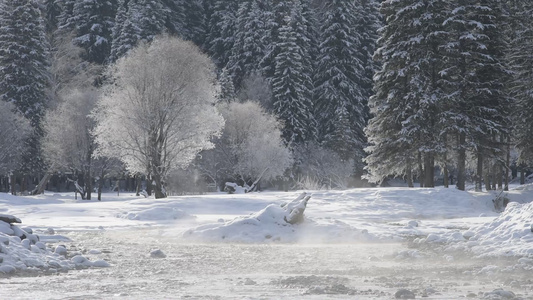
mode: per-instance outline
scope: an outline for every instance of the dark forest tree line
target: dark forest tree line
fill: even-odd
[[[1,0],[0,59],[2,77],[0,96],[15,107],[14,111],[26,117],[33,131],[24,134],[25,150],[2,161],[3,175],[18,175],[20,184],[30,175],[36,179],[53,166],[42,152],[44,133],[42,119],[46,111],[58,109],[69,98],[93,99],[92,94],[113,78],[105,70],[138,46],[150,42],[160,34],[176,36],[194,43],[214,62],[220,87],[219,101],[231,103],[252,100],[283,122],[281,134],[294,159],[292,167],[282,176],[296,185],[313,180],[314,186],[347,187],[363,175],[372,182],[380,182],[390,176],[403,177],[411,187],[417,178],[426,187],[434,186],[436,167],[443,173],[444,185],[452,184],[448,179],[455,179],[459,189],[464,189],[468,174],[473,174],[478,190],[483,180],[491,189],[495,185],[502,186],[508,178],[511,147],[518,150],[517,164],[526,166],[532,157],[529,103],[530,27],[531,5],[528,1],[418,0],[389,1],[235,0]],[[94,174],[87,165],[96,163],[89,155],[84,163],[59,168],[77,172],[90,179]],[[196,170],[208,170],[213,162],[206,153],[193,164]],[[232,170],[221,176],[230,177]]]

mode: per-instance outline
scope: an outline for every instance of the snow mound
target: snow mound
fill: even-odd
[[[478,226],[473,227],[464,232],[452,232],[444,234],[430,234],[422,241],[429,242],[448,244],[447,249],[452,250],[469,250],[480,257],[509,256],[520,256],[529,257],[533,256],[533,249],[531,246],[533,243],[533,202],[524,204],[514,202],[510,202],[502,214],[501,214],[492,221]]]
[[[286,221],[290,214],[280,205],[272,204],[259,211],[248,216],[235,218],[234,220],[223,223],[208,224],[191,229],[183,233],[183,237],[189,240],[203,242],[254,243],[269,243],[273,242],[288,243],[302,242],[315,243],[334,243],[356,241],[366,241],[377,240],[377,238],[369,233],[365,230],[359,230],[343,222],[335,221],[330,224],[320,224],[308,218],[299,224],[290,224]]]
[[[122,218],[130,220],[160,221],[163,220],[175,220],[193,218],[193,217],[182,210],[175,208],[169,207],[152,207],[141,211],[133,212],[124,212],[117,215],[118,218]]]
[[[478,254],[482,254],[486,256],[498,255],[515,256],[533,256],[533,249],[529,246],[533,244],[533,203],[522,204],[511,202],[507,206],[504,212],[492,222],[476,227],[470,229],[469,231],[475,233],[470,237],[469,241],[473,251]]]

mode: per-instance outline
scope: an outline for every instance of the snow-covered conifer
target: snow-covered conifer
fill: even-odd
[[[111,34],[114,26],[117,4],[117,0],[80,0],[75,3],[73,9],[73,13],[75,21],[73,25],[76,35],[73,42],[85,50],[83,57],[86,61],[102,64],[107,60],[110,53],[111,45]]]
[[[357,48],[360,44],[360,33],[356,31],[356,8],[353,1],[334,0],[324,3],[324,10],[320,19],[320,42],[315,81],[316,117],[319,124],[320,139],[328,147],[337,147],[338,151],[345,150],[338,154],[345,160],[352,159],[361,160],[363,156],[363,151],[366,141],[363,131],[367,118],[365,106],[367,101],[363,96],[360,85],[360,77],[364,75],[364,67],[358,56]],[[341,122],[336,122],[337,113],[345,109],[348,120]],[[336,140],[339,132],[350,132],[349,138],[345,140]],[[343,143],[347,144],[341,148],[337,146]]]
[[[234,42],[228,62],[227,67],[233,79],[234,84],[237,91],[241,89],[244,78],[255,71],[259,70],[259,64],[265,54],[266,48],[266,43],[265,38],[268,37],[265,27],[264,19],[264,3],[260,0],[247,0],[240,3],[236,20],[237,21]]]
[[[383,1],[381,10],[386,19],[386,24],[380,31],[379,47],[375,56],[383,66],[375,75],[375,96],[371,97],[369,105],[373,116],[366,129],[370,145],[367,150],[370,154],[366,159],[367,167],[372,181],[380,181],[388,175],[405,176],[412,187],[412,175],[417,166],[420,175],[427,175],[421,178],[425,186],[433,186],[435,160],[443,150],[440,127],[442,110],[445,105],[441,72],[444,68],[442,56],[447,37],[443,24],[447,17],[446,0],[435,0],[427,1],[415,0],[413,1]]]
[[[533,49],[533,26],[530,21],[533,16],[533,3],[530,1],[520,1],[521,5],[514,7],[512,18],[516,21],[516,26],[513,27],[515,35],[511,43],[512,47],[509,56],[510,64],[513,71],[513,77],[511,85],[511,92],[515,101],[513,109],[513,133],[519,153],[518,159],[520,163],[531,164],[533,161],[533,58],[530,54],[531,49]]]
[[[153,40],[155,36],[165,31],[165,23],[168,10],[160,0],[148,1],[150,0],[122,0],[119,5],[115,21],[115,26],[112,32],[112,38],[111,53],[109,61],[112,62],[125,55],[131,50],[140,42],[149,42]]]
[[[41,118],[47,103],[47,97],[46,90],[49,84],[48,62],[48,44],[46,38],[43,18],[40,11],[31,0],[5,1],[4,7],[0,12],[0,57],[0,99],[14,104],[19,112],[29,119],[33,127],[38,127]]]
[[[312,87],[311,68],[305,63],[309,63],[309,59],[307,49],[298,43],[298,32],[295,27],[301,26],[301,10],[294,9],[285,16],[284,23],[279,29],[277,40],[278,53],[274,59],[274,73],[270,80],[272,87],[272,91],[274,111],[279,118],[284,121],[283,136],[286,143],[292,146],[296,143],[301,143],[315,139],[315,129],[316,125],[314,121],[311,85]]]
[[[204,47],[210,55],[217,66],[221,69],[225,67],[228,61],[234,41],[234,35],[236,23],[236,12],[238,8],[239,1],[235,0],[216,0],[213,4],[211,17],[208,22],[208,29],[206,35],[206,39]]]
[[[446,22],[447,30],[450,34],[450,38],[446,46],[446,54],[447,68],[443,71],[447,78],[446,83],[447,98],[450,100],[444,116],[449,122],[444,123],[443,130],[455,133],[458,137],[458,155],[457,159],[458,169],[458,189],[465,189],[465,162],[468,151],[472,151],[478,159],[477,186],[479,190],[481,183],[482,161],[484,156],[492,157],[500,151],[500,145],[494,142],[494,136],[506,134],[508,121],[505,112],[509,99],[505,93],[505,82],[508,74],[503,55],[506,48],[506,43],[503,35],[505,23],[502,7],[499,1],[486,0],[482,1],[462,0],[459,5],[451,10],[451,15]]]

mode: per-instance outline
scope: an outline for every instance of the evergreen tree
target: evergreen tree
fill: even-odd
[[[46,105],[46,93],[49,77],[47,70],[48,64],[48,46],[45,34],[44,21],[39,10],[31,0],[6,1],[0,15],[0,43],[3,47],[0,47],[0,96],[1,100],[12,103],[16,106],[17,110],[30,120],[33,127],[38,127]]]
[[[183,0],[161,0],[161,2],[165,8],[168,12],[165,17],[165,27],[171,35],[180,35],[183,29],[185,16],[184,18]]]
[[[47,71],[49,64],[47,51],[49,47],[46,40],[44,20],[38,7],[30,0],[13,0],[11,1],[4,1],[4,5],[0,11],[0,62],[0,100],[13,103],[17,110],[29,120],[34,131],[27,141],[27,150],[22,153],[22,165],[19,170],[26,174],[42,169],[42,162],[39,143],[42,132],[40,124],[47,102],[47,90],[49,83],[49,75]]]
[[[107,60],[111,50],[111,35],[114,24],[117,7],[116,0],[81,0],[76,2],[73,8],[73,14],[76,20],[74,25],[76,32],[76,36],[73,41],[77,45],[85,50],[83,57],[86,61],[102,64]]]
[[[513,120],[514,137],[518,151],[518,162],[530,165],[533,161],[533,57],[529,54],[533,48],[533,26],[530,21],[533,16],[533,3],[529,1],[520,1],[520,3],[514,3],[512,19],[516,21],[513,27],[515,35],[511,44],[512,45],[509,57],[511,66],[513,70],[513,77],[511,85],[511,92],[514,99]]]
[[[357,50],[364,69],[364,74],[361,78],[361,86],[364,99],[369,99],[373,94],[373,77],[378,68],[377,64],[373,59],[374,51],[375,53],[377,47],[378,31],[382,24],[379,13],[379,7],[376,0],[363,0],[356,2],[357,7],[356,10],[357,14],[356,27],[356,31],[360,33],[361,37],[361,43]]]
[[[275,68],[275,58],[280,52],[280,31],[282,27],[286,25],[285,18],[291,14],[291,11],[295,1],[272,0],[270,5],[265,7],[263,16],[265,33],[264,42],[266,46],[265,50],[265,54],[260,63],[263,75],[268,79],[272,78],[274,76]]]
[[[478,160],[477,189],[481,188],[481,173],[483,166],[482,162],[484,156],[493,156],[500,151],[500,145],[494,142],[494,135],[505,135],[507,131],[506,109],[509,99],[505,94],[504,84],[507,77],[507,71],[503,59],[503,52],[506,47],[503,37],[504,15],[499,1],[486,0],[482,1],[466,0],[460,0],[457,7],[451,10],[451,15],[446,23],[450,38],[446,48],[446,54],[447,68],[443,71],[446,75],[447,97],[450,101],[445,113],[446,119],[454,121],[445,123],[445,131],[455,133],[458,137],[458,155],[457,159],[458,169],[458,188],[465,190],[465,162],[468,151],[472,151]]]
[[[215,0],[212,9],[213,11],[208,23],[208,30],[206,34],[206,38],[204,47],[207,51],[219,69],[224,68],[228,62],[230,53],[234,43],[234,33],[236,29],[236,12],[238,8],[239,1],[235,0]]]
[[[233,79],[234,85],[237,91],[240,90],[243,79],[248,75],[259,69],[259,64],[265,53],[267,44],[265,38],[267,37],[264,20],[265,4],[260,0],[247,0],[240,3],[237,15],[237,22],[234,42],[228,62],[227,68]]]
[[[356,8],[353,1],[333,0],[324,4],[324,11],[320,21],[320,41],[315,82],[316,112],[317,119],[319,123],[320,137],[325,146],[337,151],[341,158],[345,160],[355,159],[359,161],[363,156],[363,151],[366,141],[363,131],[366,121],[365,102],[359,84],[360,78],[364,73],[364,68],[358,56],[357,48],[360,43],[360,34],[356,30]],[[335,122],[339,112],[344,110],[343,115],[350,119],[342,122]],[[349,132],[350,136],[344,140],[338,140],[339,136]]]
[[[443,85],[441,76],[443,48],[446,42],[447,34],[443,29],[443,23],[446,19],[446,0],[406,0],[402,1],[383,1],[381,9],[388,23],[381,29],[380,46],[375,55],[383,67],[375,76],[375,96],[371,97],[370,106],[373,117],[369,122],[366,132],[371,146],[367,148],[370,153],[366,160],[373,181],[380,181],[388,175],[406,176],[410,186],[412,186],[412,175],[417,165],[425,186],[435,186],[433,181],[435,160],[443,151],[443,141],[440,134],[440,124],[442,108],[445,104],[443,100]],[[365,86],[364,76],[359,85]]]
[[[140,42],[151,42],[155,36],[165,31],[165,22],[168,11],[161,1],[139,0],[124,0],[119,3],[115,21],[115,26],[112,33],[112,39],[111,52],[109,61],[112,62],[125,55]]]
[[[58,19],[61,14],[61,8],[60,1],[62,0],[44,0],[44,9],[45,17],[46,31],[48,32],[52,32],[57,29],[58,21],[60,19]]]
[[[204,6],[203,0],[182,0],[183,2],[182,6],[184,11],[184,25],[182,31],[179,35],[186,40],[189,40],[201,47],[205,42],[206,31],[207,25],[206,13]]]
[[[277,116],[284,121],[283,136],[287,144],[292,146],[296,143],[301,143],[315,139],[314,132],[315,125],[312,111],[311,90],[309,89],[312,81],[310,75],[309,69],[304,63],[307,54],[305,48],[298,44],[297,31],[295,28],[301,25],[298,21],[298,16],[301,16],[301,9],[299,10],[293,10],[292,14],[285,16],[284,25],[280,27],[278,39],[279,54],[275,57],[274,66],[274,74],[271,80],[274,110]]]
[[[74,30],[75,26],[75,21],[73,11],[76,0],[56,0],[56,2],[61,9],[61,11],[57,18],[57,27],[64,32]]]

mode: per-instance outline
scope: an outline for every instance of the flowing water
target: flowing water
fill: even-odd
[[[185,243],[177,236],[159,229],[134,229],[115,231],[62,232],[73,241],[63,244],[73,252],[79,251],[91,260],[104,259],[112,265],[107,268],[94,268],[71,270],[67,272],[35,272],[0,278],[0,299],[396,299],[395,294],[402,290],[409,290],[419,299],[505,299],[506,293],[512,291],[517,299],[533,299],[533,276],[524,271],[511,267],[516,264],[516,258],[486,259],[475,259],[460,253],[445,255],[436,250],[408,248],[407,244],[395,243],[312,245],[294,245],[278,244],[260,245],[238,244],[195,244]],[[163,258],[150,257],[150,251],[158,248],[167,256]],[[89,254],[94,249],[100,250],[101,254]]]

